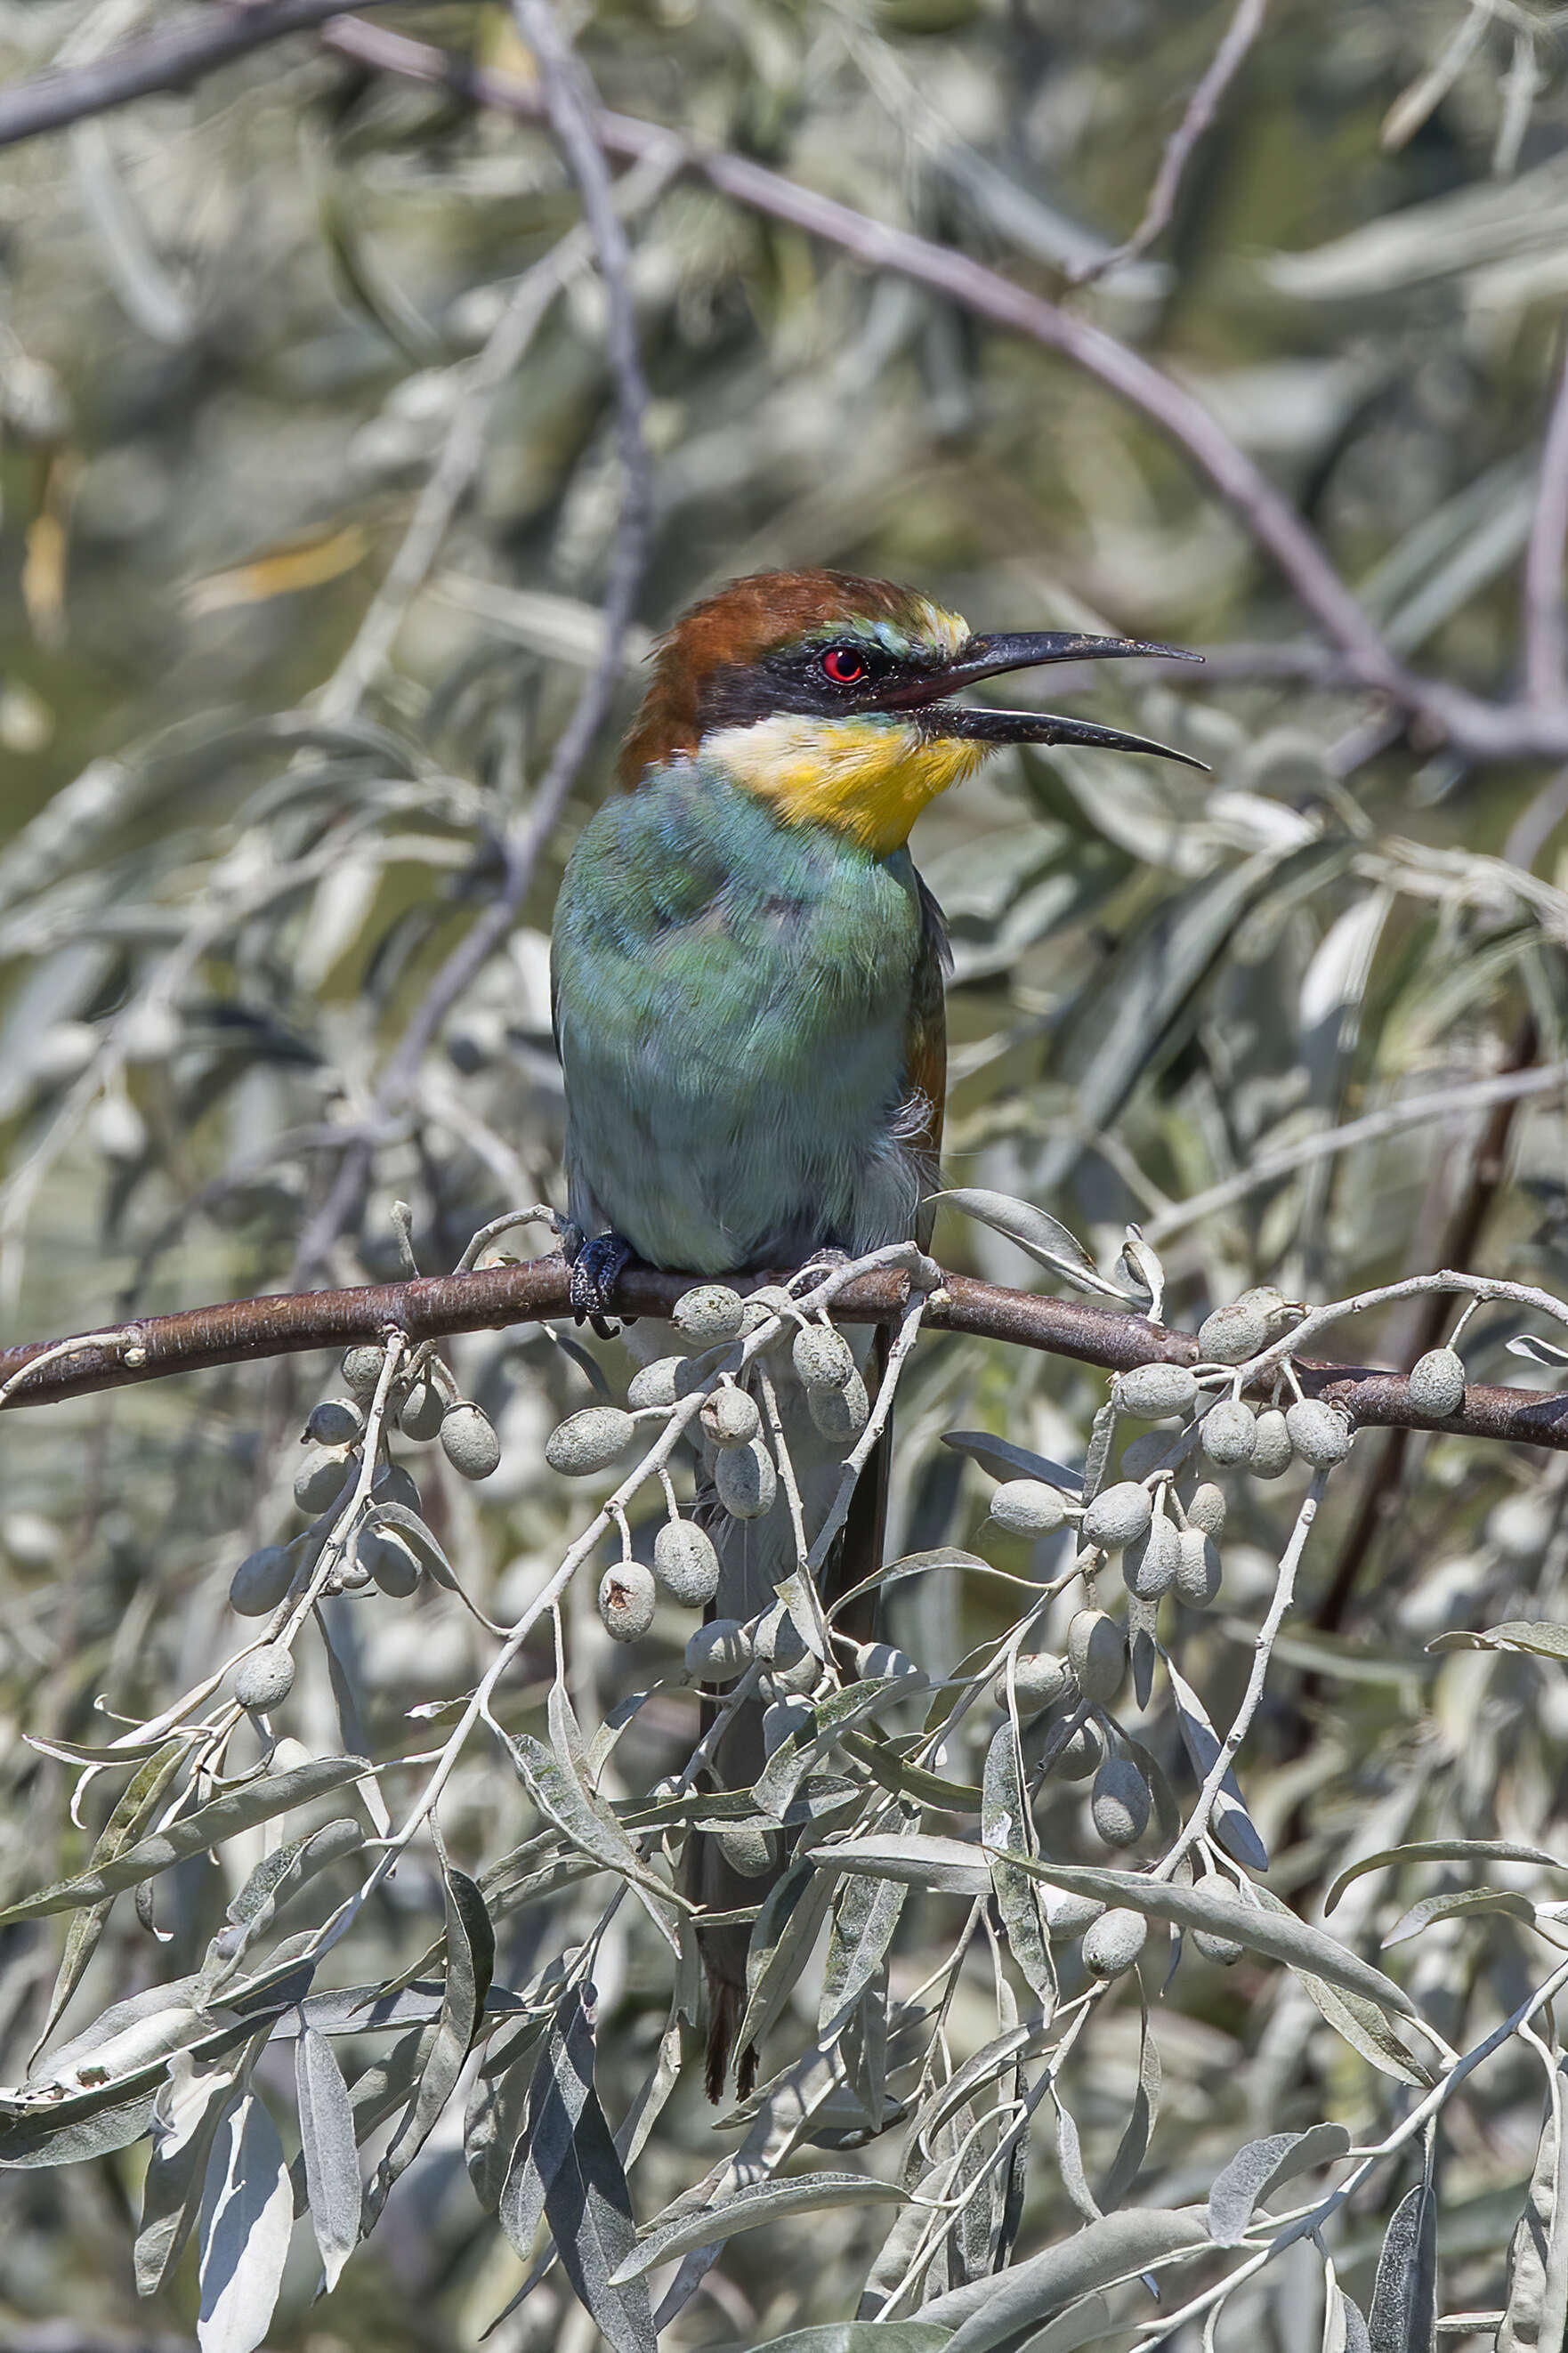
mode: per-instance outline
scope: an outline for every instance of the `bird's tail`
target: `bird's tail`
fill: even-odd
[[[783,1483],[769,1513],[751,1521],[733,1519],[715,1507],[708,1524],[719,1556],[721,1574],[711,1614],[747,1621],[773,1608],[778,1588],[796,1569],[795,1540]],[[707,2087],[710,2099],[719,2102],[733,2054],[737,2093],[744,2098],[754,2082],[758,2053],[750,2044],[735,2054],[734,2044],[746,2010],[750,1928],[738,1924],[698,1929],[708,1996]],[[880,1567],[887,1505],[890,1422],[861,1472],[845,1525],[816,1582],[825,1610]],[[807,1545],[814,1541],[837,1494],[848,1446],[826,1438],[811,1419],[804,1389],[788,1371],[773,1374],[784,1436],[801,1499]],[[742,1871],[712,1833],[694,1832],[688,1845],[687,1890],[706,1912],[727,1912],[757,1906],[783,1873],[784,1858],[757,1874]],[[760,1696],[738,1705],[721,1733],[712,1758],[712,1785],[727,1790],[752,1788],[767,1759],[767,1703]],[[858,1642],[873,1638],[879,1596],[871,1588],[832,1620],[835,1635]],[[856,1349],[865,1357],[863,1377],[873,1398],[886,1366],[888,1335],[879,1327]]]

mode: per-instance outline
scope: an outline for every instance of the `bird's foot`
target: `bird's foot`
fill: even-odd
[[[810,1258],[789,1278],[788,1286],[792,1293],[801,1293],[814,1288],[830,1274],[836,1272],[851,1262],[851,1254],[845,1250],[830,1246],[825,1246],[813,1252]]]
[[[611,1230],[579,1241],[572,1255],[568,1296],[574,1318],[579,1324],[586,1321],[600,1338],[614,1338],[623,1326],[606,1320],[610,1296],[622,1271],[636,1255],[631,1244]]]

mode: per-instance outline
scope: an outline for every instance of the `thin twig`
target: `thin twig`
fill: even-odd
[[[602,608],[602,649],[525,813],[505,838],[502,886],[489,908],[446,959],[405,1030],[372,1094],[372,1117],[400,1102],[447,1015],[508,934],[524,899],[536,864],[607,712],[620,673],[622,650],[646,562],[651,501],[650,473],[643,430],[647,396],[638,352],[627,240],[615,203],[594,92],[544,0],[514,0],[517,23],[542,69],[534,105],[548,116],[577,185],[586,230],[605,290],[607,350],[615,387],[617,441],[624,480],[617,526]],[[322,1204],[310,1222],[295,1257],[295,1281],[303,1281],[322,1265],[361,1193],[371,1162],[363,1147],[346,1156]],[[668,135],[656,131],[637,157],[658,185],[673,174],[680,153]],[[439,501],[432,497],[431,522],[439,521]]]
[[[1220,103],[1262,27],[1268,0],[1239,0],[1235,14],[1210,64],[1191,96],[1180,124],[1167,142],[1142,221],[1126,241],[1104,256],[1069,273],[1073,284],[1089,284],[1122,265],[1142,256],[1170,224],[1184,171],[1197,144],[1211,125]]]
[[[1523,565],[1523,663],[1526,692],[1531,704],[1542,710],[1560,710],[1568,701],[1568,629],[1565,626],[1563,585],[1564,546],[1568,537],[1568,348],[1567,344],[1542,453],[1537,500]]]

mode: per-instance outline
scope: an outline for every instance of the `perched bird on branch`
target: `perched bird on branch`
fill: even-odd
[[[556,1031],[564,1072],[574,1306],[601,1317],[626,1260],[709,1275],[793,1267],[826,1250],[858,1256],[891,1242],[929,1240],[946,1085],[943,918],[911,862],[907,839],[922,807],[1005,744],[1072,744],[1182,758],[1141,737],[1072,718],[958,704],[949,698],[976,681],[1028,666],[1173,651],[1121,638],[1068,634],[972,635],[963,620],[910,589],[826,570],[743,578],[687,613],[657,649],[653,680],[619,764],[624,794],[597,811],[571,855],[554,915],[552,970]],[[745,1620],[768,1609],[799,1561],[784,1492],[763,1517],[735,1520],[707,1505],[721,1566],[715,1613]],[[701,1936],[710,1997],[709,2086],[717,2098],[746,2000],[747,1929],[730,1926]],[[885,1434],[820,1581],[826,1603],[879,1567],[887,1454]],[[835,1494],[847,1449],[816,1429],[795,1384],[784,1415],[809,1541]],[[713,1911],[755,1905],[766,1884],[736,1870],[712,1837],[695,1836],[689,1867],[692,1891]],[[736,1710],[713,1760],[721,1787],[750,1788],[766,1758],[761,1703]],[[737,2071],[743,2094],[756,2062],[746,2051]]]

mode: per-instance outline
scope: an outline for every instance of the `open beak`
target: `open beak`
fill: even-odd
[[[1080,745],[1160,756],[1207,772],[1205,764],[1170,747],[1114,728],[1056,714],[948,704],[944,698],[976,681],[1008,671],[1055,663],[1139,656],[1193,660],[1204,658],[1167,645],[1080,634],[1054,632],[1033,634],[1000,634],[971,638],[952,659],[921,678],[904,680],[871,702],[872,709],[914,711],[926,733],[987,742]]]

